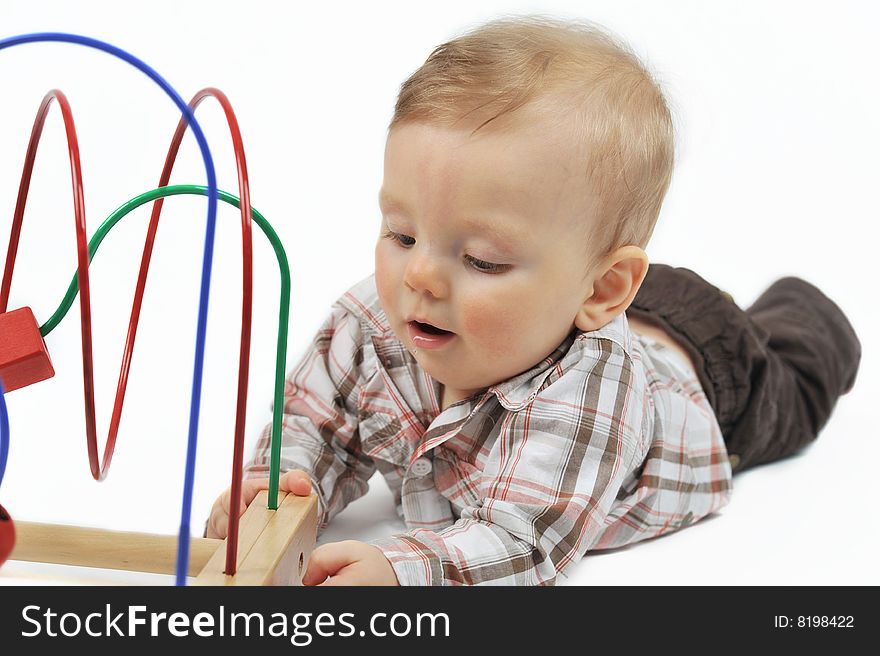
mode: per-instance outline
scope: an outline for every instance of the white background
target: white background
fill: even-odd
[[[878,584],[880,543],[874,482],[880,453],[876,416],[880,368],[875,343],[880,324],[875,283],[880,132],[878,10],[868,3],[742,2],[389,2],[312,4],[273,2],[45,2],[0,4],[0,36],[52,30],[86,34],[125,48],[159,70],[186,100],[204,86],[220,87],[234,104],[245,140],[254,206],[276,227],[291,261],[293,287],[288,366],[293,366],[335,298],[371,271],[384,141],[398,86],[440,42],[500,14],[537,13],[594,20],[624,37],[655,71],[670,99],[677,125],[677,169],[649,251],[652,260],[692,268],[747,306],[776,277],[791,274],[810,279],[841,305],[863,340],[864,356],[856,388],[841,401],[817,443],[796,458],[738,475],[731,504],[715,516],[677,534],[583,560],[565,584]],[[174,534],[179,523],[205,205],[201,197],[168,200],[158,238],[116,456],[106,482],[92,482],[86,457],[78,305],[46,340],[57,372],[55,378],[8,395],[13,442],[0,500],[15,518]],[[39,101],[51,87],[63,89],[72,104],[79,134],[90,232],[120,203],[156,185],[178,114],[169,99],[142,74],[107,55],[74,45],[36,44],[0,52],[0,248],[5,250],[27,139]],[[197,533],[216,495],[228,485],[234,415],[240,303],[240,222],[236,210],[221,205],[212,293],[193,521]],[[31,189],[10,307],[31,306],[42,323],[54,311],[75,269],[74,230],[66,146],[58,107],[48,119]],[[148,210],[144,208],[114,229],[93,262],[92,278],[99,437],[106,434]],[[247,431],[250,446],[270,417],[279,277],[271,249],[255,231],[255,316]],[[370,493],[347,510],[324,539],[373,538],[398,528],[387,487],[377,478]],[[237,194],[231,146],[220,107],[209,100],[197,112],[214,154],[220,187]],[[205,184],[205,173],[193,138],[188,135],[171,182]]]

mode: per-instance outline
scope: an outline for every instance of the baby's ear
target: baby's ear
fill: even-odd
[[[585,332],[599,329],[607,324],[629,306],[643,281],[648,269],[648,261],[646,253],[637,246],[630,245],[621,247],[608,255],[597,269],[592,284],[592,293],[583,303],[575,318],[575,324],[578,329]]]

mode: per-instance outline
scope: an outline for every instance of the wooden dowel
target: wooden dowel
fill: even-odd
[[[290,494],[279,505],[278,509],[270,518],[259,538],[240,566],[235,578],[235,585],[285,585],[301,585],[301,579],[316,541],[317,515],[317,502],[315,496],[301,497]],[[197,580],[198,585],[201,581],[201,575]]]
[[[16,544],[10,556],[11,560],[27,561],[167,574],[175,574],[177,553],[177,537],[144,533],[114,531],[92,528],[20,521],[16,521]],[[204,566],[222,544],[222,540],[206,538],[191,538],[188,576],[197,576]]]
[[[225,547],[220,547],[195,580],[195,584],[220,586],[239,585],[298,585],[307,562],[315,545],[317,521],[317,497],[313,494],[307,497],[298,497],[291,494],[279,493],[279,510],[273,511],[267,509],[267,491],[261,491],[242,516],[239,534],[238,569],[234,577],[225,574]]]

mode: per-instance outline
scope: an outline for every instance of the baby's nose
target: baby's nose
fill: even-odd
[[[411,253],[404,275],[404,283],[415,291],[421,293],[426,293],[436,298],[443,298],[449,295],[449,282],[439,259],[424,251]]]

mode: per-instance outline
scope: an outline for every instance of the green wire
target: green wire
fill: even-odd
[[[271,441],[269,492],[269,509],[276,510],[280,476],[281,424],[281,415],[283,408],[283,393],[288,331],[290,292],[290,273],[288,261],[282,243],[268,221],[255,209],[251,208],[253,219],[269,240],[275,252],[279,265],[281,281],[278,338],[277,345],[273,415]],[[89,258],[90,262],[106,235],[121,219],[140,206],[165,197],[179,195],[208,195],[208,187],[195,185],[171,185],[146,192],[128,201],[115,211],[102,223],[89,242]],[[78,277],[75,273],[66,294],[57,310],[39,329],[44,338],[58,325],[68,312],[78,294]],[[218,189],[218,199],[240,209],[240,198]]]

